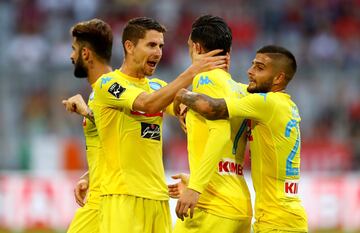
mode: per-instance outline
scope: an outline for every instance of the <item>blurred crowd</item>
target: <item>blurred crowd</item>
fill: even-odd
[[[360,170],[360,0],[296,0],[292,1],[272,0],[200,0],[196,1],[176,0],[0,0],[0,170],[19,169],[38,171],[65,169],[83,169],[85,165],[85,145],[82,133],[82,120],[79,116],[68,114],[61,104],[61,100],[77,93],[88,96],[91,90],[85,81],[73,78],[73,69],[70,59],[71,46],[70,27],[76,22],[96,17],[104,20],[112,26],[115,37],[112,63],[114,68],[119,67],[122,61],[121,31],[124,23],[131,18],[139,16],[146,16],[155,18],[167,27],[163,57],[155,76],[170,81],[190,64],[187,45],[187,39],[194,19],[203,14],[213,14],[225,18],[233,31],[233,45],[231,57],[231,73],[236,81],[247,83],[246,72],[257,49],[266,44],[276,44],[289,48],[295,55],[298,62],[298,71],[288,90],[298,104],[302,118],[303,161],[305,170],[341,171]],[[164,141],[165,167],[172,170],[182,170],[187,169],[186,139],[175,119],[165,119]]]

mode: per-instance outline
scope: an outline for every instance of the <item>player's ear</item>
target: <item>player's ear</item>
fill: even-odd
[[[204,53],[204,52],[201,45],[199,45],[201,44],[197,42],[193,44],[195,44],[195,50],[197,54],[201,54]]]
[[[124,43],[124,48],[126,53],[129,54],[133,54],[133,51],[135,46],[132,41],[128,40],[127,39]]]
[[[85,61],[89,60],[91,51],[90,52],[89,48],[85,47],[83,47],[81,51],[81,55],[84,61]]]
[[[286,83],[286,76],[285,72],[282,71],[280,72],[279,73],[277,76],[276,75],[273,81],[273,84],[280,85],[278,84]]]

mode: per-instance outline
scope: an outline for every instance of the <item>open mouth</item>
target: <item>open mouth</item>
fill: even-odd
[[[154,68],[157,64],[157,62],[153,61],[147,61],[147,63],[150,67]]]

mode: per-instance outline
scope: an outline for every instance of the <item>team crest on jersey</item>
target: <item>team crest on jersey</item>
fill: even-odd
[[[121,95],[126,89],[127,88],[124,88],[119,84],[116,82],[114,83],[109,87],[108,92],[110,93],[117,98],[119,98]]]
[[[149,85],[151,89],[156,91],[160,89],[162,87],[161,84],[160,84],[156,82],[149,82]]]
[[[161,134],[160,130],[160,126],[156,124],[150,124],[142,122],[141,123],[141,136],[142,138],[146,138],[155,140],[160,141],[160,134]]]

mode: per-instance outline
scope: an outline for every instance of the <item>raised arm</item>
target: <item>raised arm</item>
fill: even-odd
[[[176,94],[181,88],[185,88],[189,86],[192,82],[193,78],[199,73],[218,68],[224,68],[228,66],[228,56],[214,56],[223,50],[214,50],[204,54],[197,54],[192,65],[181,74],[173,81],[166,86],[155,92],[149,94],[145,92],[141,93],[135,100],[132,107],[133,110],[146,112],[149,113],[156,113],[162,110],[172,102]]]
[[[174,110],[175,114],[179,114],[179,106],[181,103],[187,106],[191,109],[200,114],[205,118],[209,120],[226,119],[230,116],[229,115],[226,103],[224,99],[218,99],[210,97],[206,95],[192,92],[185,89],[181,89],[176,95],[174,101]]]

